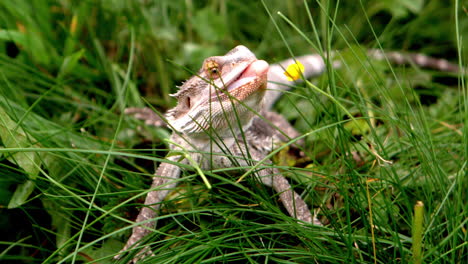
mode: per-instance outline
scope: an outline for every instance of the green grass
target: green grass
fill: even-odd
[[[281,206],[272,190],[259,186],[251,176],[240,183],[225,170],[204,171],[213,187],[208,191],[199,174],[189,169],[184,172],[178,189],[172,193],[160,215],[154,234],[146,239],[156,255],[147,263],[408,263],[463,263],[468,259],[467,228],[468,93],[465,76],[430,71],[407,65],[401,67],[367,59],[360,50],[370,48],[417,52],[443,58],[467,66],[468,6],[461,1],[310,1],[306,4],[300,1],[225,1],[121,1],[6,1],[0,3],[0,185],[0,261],[7,263],[110,263],[130,234],[132,224],[149,186],[154,169],[166,154],[168,131],[149,127],[138,128],[142,123],[122,114],[125,106],[143,106],[148,102],[162,113],[176,103],[168,95],[185,79],[198,69],[205,57],[222,54],[240,43],[248,47],[258,56],[272,63],[291,56],[338,49],[345,65],[340,70],[328,69],[327,73],[286,93],[275,106],[305,136],[307,160],[297,161],[281,151],[273,158],[324,223],[325,227],[311,227],[297,224]],[[425,205],[414,218],[417,201]],[[317,92],[317,87],[330,96]]]

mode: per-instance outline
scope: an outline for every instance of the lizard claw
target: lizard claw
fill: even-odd
[[[314,215],[312,223],[317,226],[323,226],[322,222],[316,217]]]

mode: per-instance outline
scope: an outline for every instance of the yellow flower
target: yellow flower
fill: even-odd
[[[289,65],[284,73],[288,81],[294,81],[300,78],[303,73],[305,68],[304,68],[303,64],[298,61],[296,63],[292,64]]]

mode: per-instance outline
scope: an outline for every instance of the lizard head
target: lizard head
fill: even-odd
[[[180,87],[179,91],[173,95],[179,101],[176,107],[168,111],[167,119],[171,127],[178,132],[195,136],[208,136],[206,131],[213,130],[222,137],[236,136],[240,130],[249,126],[256,112],[261,110],[262,102],[265,92],[269,66],[267,62],[257,59],[249,49],[243,46],[237,46],[223,56],[215,56],[205,59],[200,70]]]

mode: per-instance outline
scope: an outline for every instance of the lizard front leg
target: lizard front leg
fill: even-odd
[[[298,193],[295,192],[292,187],[284,176],[275,168],[267,168],[258,172],[258,175],[262,183],[268,186],[273,188],[279,195],[281,201],[290,215],[295,218],[299,220],[321,226],[323,224],[314,216],[312,216],[308,206]]]
[[[300,195],[294,191],[292,187],[284,176],[283,177],[278,169],[266,166],[267,167],[257,171],[257,175],[260,181],[265,185],[273,188],[279,195],[281,201],[290,215],[299,220],[321,226],[322,224],[316,217],[312,215],[307,205]],[[265,156],[265,154],[257,149],[249,148],[248,151],[253,160],[262,160]],[[238,144],[233,147],[233,152],[239,156],[244,156],[247,150],[242,144]],[[245,159],[238,159],[239,165],[243,166],[253,165]],[[218,164],[228,164],[224,157],[219,157]],[[265,165],[269,165],[272,161],[267,160]],[[251,147],[256,145],[250,143]]]
[[[130,248],[138,245],[139,241],[149,234],[156,224],[155,219],[157,216],[162,203],[164,199],[172,189],[176,187],[178,178],[180,177],[180,168],[175,165],[167,163],[161,163],[156,172],[150,189],[155,189],[147,194],[144,205],[136,219],[135,223],[142,223],[133,228],[131,237],[128,240],[125,246],[115,258],[115,259],[119,259],[122,253]],[[135,262],[147,255],[150,250],[145,248],[137,256],[132,262]],[[177,155],[167,158],[173,161],[179,160]]]

